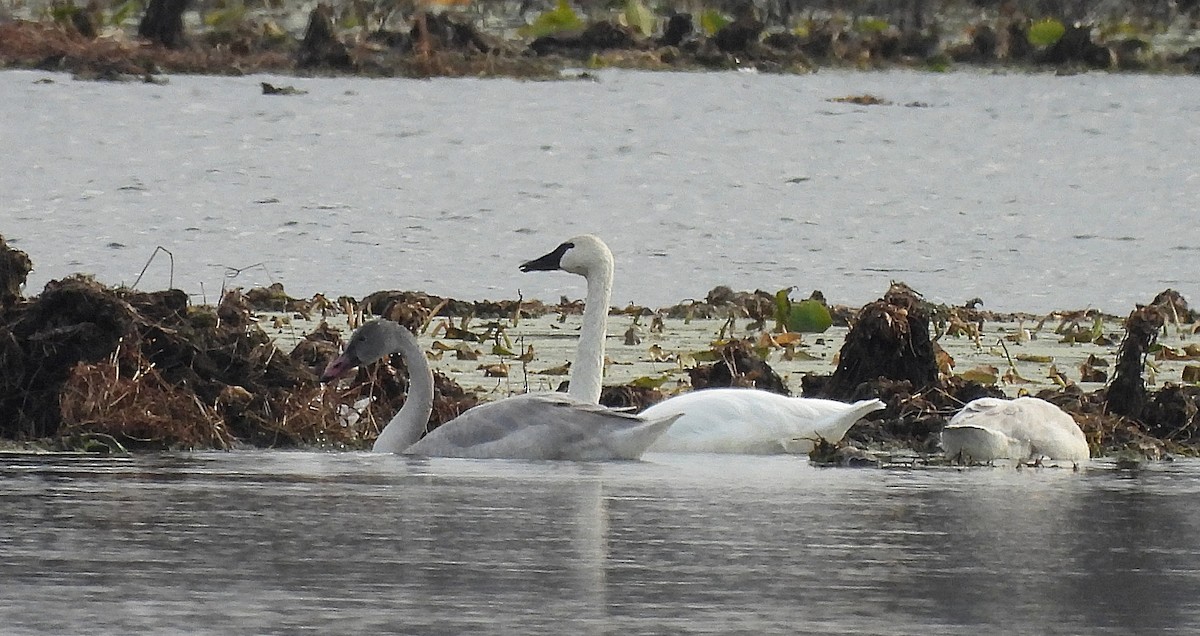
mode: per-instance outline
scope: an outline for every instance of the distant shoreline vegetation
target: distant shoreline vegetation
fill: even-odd
[[[81,79],[150,80],[160,73],[342,75],[381,77],[479,76],[542,79],[588,76],[568,69],[745,70],[780,73],[805,73],[828,67],[870,70],[896,67],[940,71],[969,67],[1068,72],[1095,70],[1189,74],[1200,73],[1200,1],[1125,3],[1042,1],[939,3],[936,8],[926,0],[792,3],[785,0],[655,4],[646,0],[600,3],[559,0],[555,6],[487,0],[416,0],[400,3],[371,0],[315,7],[307,14],[268,2],[162,0],[78,3],[70,0],[40,6],[0,7],[0,66],[72,73]]]

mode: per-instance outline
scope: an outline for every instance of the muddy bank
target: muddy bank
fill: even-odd
[[[408,379],[398,359],[359,370],[351,381],[334,386],[318,384],[318,373],[339,350],[351,327],[376,314],[404,323],[420,335],[435,368],[436,398],[430,429],[480,402],[527,390],[555,390],[566,378],[582,303],[565,299],[554,305],[529,300],[464,302],[419,292],[382,291],[362,299],[290,298],[282,287],[225,291],[218,306],[192,306],[180,290],[150,292],[106,287],[83,275],[51,282],[33,298],[19,293],[31,260],[0,242],[0,438],[62,449],[122,449],[276,447],[367,448],[404,399]],[[825,306],[844,326],[826,326],[809,334],[786,330],[787,293],[712,291],[704,301],[657,309],[633,306],[612,309],[609,330],[614,339],[603,402],[640,409],[679,391],[712,386],[750,386],[783,393],[848,400],[879,397],[888,407],[851,429],[846,443],[866,449],[903,449],[921,454],[937,452],[937,432],[966,402],[977,397],[1030,393],[1059,405],[1081,424],[1095,453],[1131,452],[1149,458],[1200,453],[1200,361],[1200,348],[1188,341],[1198,332],[1197,317],[1182,296],[1169,289],[1121,319],[1079,311],[1011,319],[980,310],[978,298],[955,308],[928,303],[901,283],[864,308]],[[1044,351],[1074,351],[1079,371],[1059,366]],[[1005,325],[997,344],[984,343],[996,324]],[[1008,367],[968,362],[970,358],[1008,361]],[[1045,372],[1041,382],[1024,376]]]
[[[158,81],[159,73],[242,74],[256,72],[421,77],[444,76],[496,76],[559,79],[564,69],[618,67],[656,70],[753,69],[765,72],[803,73],[830,66],[868,69],[901,66],[943,71],[958,65],[1075,71],[1096,69],[1184,73],[1200,73],[1200,49],[1194,36],[1200,14],[1196,3],[1135,4],[1102,13],[1080,12],[1078,5],[1010,2],[992,6],[918,3],[880,4],[849,11],[838,5],[799,8],[787,3],[726,2],[697,7],[695,13],[654,12],[636,0],[619,7],[524,4],[518,9],[495,5],[416,5],[423,9],[355,3],[335,8],[324,3],[309,11],[303,33],[286,31],[279,7],[219,6],[192,8],[185,2],[152,0],[140,16],[131,15],[127,7],[64,4],[17,19],[0,17],[0,66],[65,71],[87,79]],[[263,86],[271,94],[293,94],[284,88]]]

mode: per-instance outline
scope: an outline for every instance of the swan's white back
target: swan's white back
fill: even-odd
[[[885,407],[879,400],[866,400],[851,404],[830,400],[789,397],[757,389],[718,388],[695,391],[670,398],[643,411],[643,417],[654,418],[676,416],[680,418],[650,447],[649,452],[693,452],[755,454],[808,453],[817,438],[838,442],[853,424],[866,414]]]
[[[1017,399],[981,398],[969,403],[948,422],[941,435],[942,445],[947,456],[978,462],[989,462],[999,459],[1033,459],[1044,458],[1073,461],[1089,460],[1090,451],[1084,434],[1072,417],[1053,404],[1037,398],[1022,397]]]

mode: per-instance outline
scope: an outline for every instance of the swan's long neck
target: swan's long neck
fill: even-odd
[[[588,272],[586,277],[588,290],[583,318],[580,340],[577,350],[576,359],[572,367],[568,394],[582,401],[598,404],[602,388],[607,318],[613,277],[613,264],[611,258]]]
[[[416,338],[407,328],[393,323],[387,330],[389,351],[402,354],[409,376],[409,386],[405,401],[401,409],[381,432],[372,448],[374,452],[400,453],[406,450],[420,439],[426,428],[432,408],[434,389],[432,372]]]

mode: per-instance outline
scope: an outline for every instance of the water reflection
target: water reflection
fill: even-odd
[[[1200,463],[1184,462],[1131,476],[1102,465],[1078,473],[1065,470],[880,471],[818,470],[797,459],[650,455],[647,462],[586,464],[412,459],[391,456],[274,452],[142,457],[131,460],[0,458],[0,575],[6,601],[0,608],[5,634],[90,633],[545,633],[962,633],[967,630],[1024,633],[1161,633],[1189,625],[1198,619],[1200,548],[1195,543],[1200,516],[1190,504],[1200,489]]]

